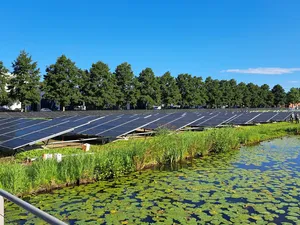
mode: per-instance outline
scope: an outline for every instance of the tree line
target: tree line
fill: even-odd
[[[12,63],[12,69],[11,74],[0,60],[0,105],[8,105],[17,100],[22,103],[22,108],[40,102],[40,91],[44,93],[43,98],[55,101],[64,110],[66,106],[71,106],[80,105],[84,103],[88,109],[124,109],[128,108],[143,109],[149,109],[156,105],[162,105],[166,108],[179,105],[183,108],[197,107],[201,106],[210,108],[229,107],[279,107],[300,102],[300,88],[291,88],[287,94],[282,86],[278,84],[271,88],[266,84],[260,86],[253,83],[247,84],[243,82],[237,83],[235,79],[225,80],[219,80],[208,77],[204,80],[202,78],[186,73],[179,74],[176,78],[167,72],[160,76],[156,76],[151,68],[146,68],[140,72],[138,76],[135,76],[129,63],[125,62],[117,66],[113,73],[108,65],[101,61],[96,62],[92,64],[90,70],[83,70],[77,67],[75,63],[64,55],[58,57],[55,63],[47,67],[43,78],[43,82],[40,82],[41,74],[37,64],[27,52],[21,51],[18,57]]]

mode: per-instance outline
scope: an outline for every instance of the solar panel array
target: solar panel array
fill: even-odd
[[[165,128],[172,130],[180,130],[186,127],[202,128],[205,127],[219,127],[223,125],[239,125],[257,123],[262,123],[274,121],[283,121],[289,118],[291,112],[249,112],[227,111],[204,111],[186,112],[178,111],[168,113],[155,111],[151,111],[147,113],[125,114],[91,115],[67,115],[52,119],[53,120],[38,119],[20,118],[16,117],[12,118],[0,118],[0,148],[9,149],[16,149],[42,141],[66,134],[73,135],[83,135],[89,137],[105,137],[118,138],[133,132],[138,129],[149,130],[155,130]]]

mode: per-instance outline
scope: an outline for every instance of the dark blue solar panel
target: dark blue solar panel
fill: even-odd
[[[2,143],[1,142],[0,147],[2,147],[10,149],[14,149],[22,147],[29,144],[30,142],[30,141],[19,138],[16,138]]]
[[[8,136],[2,135],[4,136],[0,136],[0,142],[3,142],[13,138],[14,137]]]
[[[262,123],[267,122],[278,113],[274,112],[262,112],[261,114],[252,120],[250,121],[253,123]]]
[[[30,133],[40,131],[49,127],[52,126],[58,125],[60,123],[66,123],[68,122],[54,121],[46,121],[48,122],[38,124],[30,127],[25,128],[21,130],[10,132],[5,134],[7,135],[16,137],[24,135],[28,133]]]
[[[258,115],[261,113],[255,112],[250,112],[248,113],[243,113],[238,116],[234,119],[230,121],[229,120],[229,124],[240,125],[247,123],[249,121],[250,121]]]
[[[145,124],[150,124],[156,121],[157,120],[163,119],[166,115],[164,114],[160,114],[156,113],[158,114],[143,116],[145,117],[138,117],[138,119],[136,120],[130,120],[126,123],[124,124],[120,124],[116,126],[109,129],[104,130],[96,134],[97,135],[109,137],[117,137],[121,135],[124,135],[137,129],[145,126]],[[135,117],[134,117],[130,119],[137,118]]]
[[[232,118],[233,118],[237,115],[236,114],[230,113],[222,113],[212,116],[206,120],[205,119],[200,121],[198,124],[198,126],[207,127],[215,127],[221,125],[221,124],[226,122]]]
[[[26,126],[24,125],[32,121],[31,119],[23,119],[16,121],[12,121],[8,123],[4,124],[1,126],[0,125],[0,130],[9,128],[14,127],[19,125]]]
[[[143,128],[148,129],[157,129],[159,127],[171,122],[172,121],[173,121],[179,118],[184,114],[182,113],[172,113],[174,114],[169,114],[165,117],[159,120],[148,125],[143,127]]]
[[[87,130],[81,131],[80,134],[91,135],[99,135],[97,134],[107,130],[125,123],[136,120],[140,117],[129,118],[127,117],[121,117],[119,118],[106,123],[99,124],[99,125]]]
[[[179,117],[174,120],[169,122],[169,123],[163,125],[161,128],[163,127],[172,130],[174,130],[185,127],[186,126],[196,122],[200,120],[201,120],[202,116],[200,114],[192,113],[186,113],[186,114]]]
[[[120,118],[115,115],[113,116],[107,116],[103,118],[100,118],[100,119],[83,126],[75,129],[74,130],[72,133],[74,133],[81,134],[81,132],[88,130],[95,127],[100,126],[103,124],[108,123],[110,121],[115,120]]]
[[[271,121],[281,122],[282,121],[289,120],[289,118],[291,114],[291,112],[279,112],[276,116],[271,119]]]
[[[18,124],[16,121],[16,125],[15,125],[8,127],[7,127],[3,129],[1,127],[0,131],[0,135],[5,133],[9,133],[10,132],[19,130],[24,129],[27,127],[29,127],[39,124],[47,122],[46,120],[32,120],[28,121],[29,122]]]
[[[93,120],[97,119],[97,117],[91,116],[86,116],[84,117],[78,117],[73,119],[73,121],[63,120],[53,120],[42,123],[28,127],[18,130],[10,131],[6,130],[7,133],[1,135],[0,143],[1,147],[14,149],[19,148],[24,146],[38,141],[47,139],[69,132],[74,128],[85,124]]]
[[[6,118],[8,119],[1,120],[0,123],[0,127],[3,125],[11,122],[20,120],[20,118]]]

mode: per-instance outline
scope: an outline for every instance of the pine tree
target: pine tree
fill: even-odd
[[[113,77],[107,64],[104,63],[99,61],[99,62],[92,64],[92,66],[90,70],[88,81],[86,87],[88,93],[87,94],[87,100],[89,104],[93,104],[98,107],[106,109],[111,108],[116,104],[116,99],[114,89],[115,84],[113,83],[115,82]]]
[[[135,106],[137,103],[137,98],[138,92],[137,85],[138,85],[135,79],[133,72],[131,68],[131,65],[126,62],[117,66],[117,67],[114,74],[114,78],[116,82],[116,86],[115,91],[114,89],[117,99],[117,103],[118,107],[125,108],[129,107],[131,105]]]
[[[153,105],[160,105],[161,103],[161,99],[160,88],[154,73],[151,68],[146,68],[140,73],[138,78],[139,84],[139,91],[140,93],[139,104],[142,108],[146,108],[147,109],[152,108]]]
[[[278,84],[276,85],[272,88],[272,92],[274,96],[274,103],[276,107],[285,105],[286,99],[286,94],[284,90],[281,85]]]
[[[7,91],[6,88],[7,85],[9,80],[8,73],[9,72],[7,68],[4,66],[2,61],[0,61],[0,105],[6,105],[10,103],[11,102]]]
[[[28,105],[36,104],[40,102],[40,93],[39,86],[40,74],[40,70],[37,66],[37,62],[32,62],[32,58],[29,54],[22,50],[17,58],[12,64],[13,70],[12,77],[10,80],[8,87],[10,97],[14,100],[17,100],[21,102],[22,108],[26,111]]]
[[[79,87],[80,81],[79,79],[80,75],[80,71],[72,60],[63,55],[57,59],[56,63],[49,66],[46,70],[46,74],[44,77],[44,85],[45,97],[50,100],[53,100],[59,103],[61,110],[65,111],[65,107],[73,103],[78,103],[82,98]]]
[[[181,97],[178,86],[176,85],[176,81],[174,77],[171,76],[170,72],[167,72],[161,76],[159,80],[161,93],[161,100],[163,105],[164,103],[164,107],[167,107],[171,105],[176,105],[180,103]]]
[[[205,81],[205,83],[207,99],[208,106],[212,108],[216,108],[220,106],[221,104],[221,99],[222,93],[220,89],[220,84],[219,80],[214,80],[210,77],[207,77]]]

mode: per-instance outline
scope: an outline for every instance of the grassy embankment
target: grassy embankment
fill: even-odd
[[[200,132],[184,132],[176,133],[171,135],[163,134],[152,138],[134,139],[112,143],[100,146],[95,145],[91,147],[91,154],[84,153],[78,148],[67,148],[47,150],[35,150],[21,153],[16,156],[16,160],[1,163],[0,168],[0,187],[15,194],[21,194],[50,189],[55,187],[86,182],[90,182],[117,177],[133,171],[142,169],[148,166],[159,164],[173,163],[183,160],[188,157],[194,157],[227,151],[232,149],[236,149],[242,145],[247,145],[270,139],[299,133],[299,125],[286,123],[279,123],[256,126],[232,128],[213,129]],[[54,160],[38,160],[28,165],[21,164],[19,160],[28,157],[36,157],[48,152],[58,152],[65,155],[62,162],[58,163]],[[76,153],[82,153],[74,157],[69,155]]]

